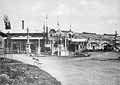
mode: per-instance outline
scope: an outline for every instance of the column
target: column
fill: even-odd
[[[11,38],[11,51],[13,54],[13,40]]]
[[[40,44],[40,39],[38,39],[38,54],[40,54],[40,49],[41,51]]]
[[[65,39],[65,56],[67,56],[67,47],[66,36]]]
[[[21,46],[22,42],[20,40],[19,47],[20,45],[20,49],[19,53],[22,53],[21,47],[22,45]]]
[[[52,45],[51,52],[52,50],[52,55],[54,55],[54,40],[52,38]]]

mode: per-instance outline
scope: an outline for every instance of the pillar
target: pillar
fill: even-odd
[[[52,55],[54,55],[54,40],[52,40],[52,48],[51,46]]]
[[[40,54],[41,47],[40,46],[40,39],[38,39],[38,52],[36,53]]]
[[[65,56],[67,56],[67,47],[66,36],[65,39]]]
[[[11,38],[11,51],[13,54],[13,40]]]

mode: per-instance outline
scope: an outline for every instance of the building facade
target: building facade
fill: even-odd
[[[43,33],[11,33],[7,33],[8,36],[10,36],[3,39],[2,36],[0,39],[2,39],[0,43],[3,42],[4,42],[4,45],[1,46],[5,46],[5,52],[8,53],[16,53],[21,54],[28,53],[28,48],[29,50],[29,52],[34,54],[49,53],[50,55],[65,56],[71,56],[75,54],[76,52],[80,52],[86,50],[93,50],[91,51],[99,50],[103,50],[107,48],[107,46],[114,45],[114,36],[103,35],[99,35],[94,33],[79,33],[73,32],[70,30],[67,31],[61,30],[50,29],[50,30],[47,34],[43,32]],[[120,45],[120,43],[117,43],[117,45]],[[119,38],[118,40],[120,40]]]
[[[27,49],[27,43],[28,39],[27,38],[29,37],[30,47],[30,53],[36,53],[34,54],[39,53],[40,53],[40,50],[43,45],[42,41],[43,43],[43,40],[42,33],[29,33],[29,36],[28,35],[27,37],[27,33],[9,33],[7,34],[11,37],[5,39],[5,41],[6,53],[16,53],[20,54],[27,53],[26,51],[27,51],[26,47]]]

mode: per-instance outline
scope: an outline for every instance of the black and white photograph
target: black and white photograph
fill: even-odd
[[[0,0],[0,85],[120,85],[120,0]]]

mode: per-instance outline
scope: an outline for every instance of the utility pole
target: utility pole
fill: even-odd
[[[40,44],[40,39],[38,39],[38,54],[40,54],[40,49],[41,51]]]
[[[46,44],[48,44],[48,15],[46,15],[46,21],[45,19],[46,24],[45,29],[46,27]]]
[[[57,21],[58,33],[58,56],[60,56],[61,52],[61,34],[60,25],[58,21]]]
[[[44,46],[45,48],[45,46],[46,41],[45,43],[46,39],[45,41],[46,37],[45,39],[46,35],[46,31],[45,33],[46,27],[45,26],[45,22],[44,20],[43,30],[43,34]]]
[[[67,34],[65,34],[65,57],[67,54]]]
[[[69,56],[70,54],[70,47],[71,49],[70,45],[72,44],[72,29],[71,31],[72,26],[70,24],[70,30],[68,38],[69,36],[69,44],[68,42],[69,50]],[[75,46],[75,48],[76,48],[76,47]]]

